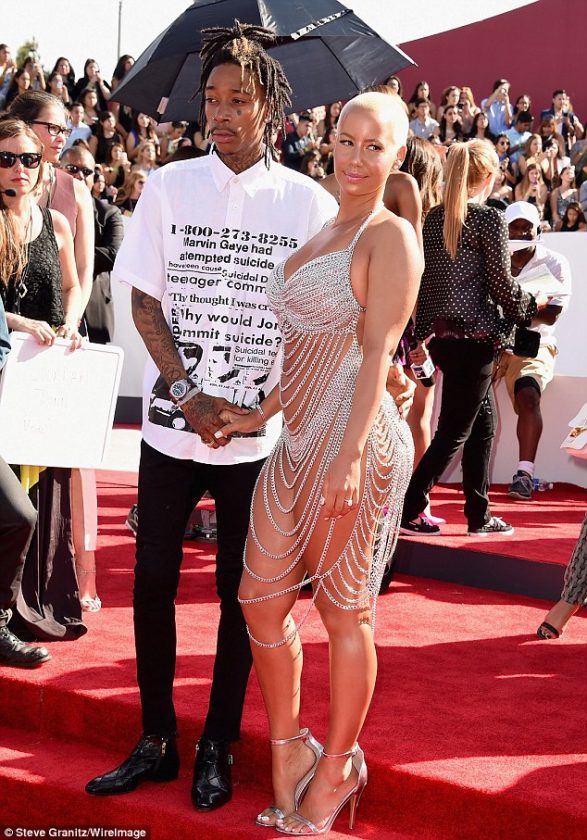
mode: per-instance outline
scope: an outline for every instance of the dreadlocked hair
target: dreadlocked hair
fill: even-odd
[[[278,42],[275,34],[266,28],[249,24],[241,24],[236,18],[233,27],[215,27],[202,30],[204,42],[200,51],[201,65],[201,80],[198,92],[202,94],[202,100],[200,108],[200,126],[204,126],[206,121],[205,110],[205,89],[212,70],[222,64],[233,64],[241,67],[241,77],[244,82],[244,74],[247,70],[250,75],[247,92],[251,94],[255,79],[264,91],[267,110],[267,115],[263,138],[265,146],[264,162],[268,168],[272,159],[279,159],[274,139],[280,128],[285,134],[285,110],[291,103],[291,88],[280,63],[267,52],[268,48]]]

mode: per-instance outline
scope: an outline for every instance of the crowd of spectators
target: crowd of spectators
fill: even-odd
[[[568,92],[561,88],[554,90],[550,100],[534,106],[529,95],[521,92],[512,104],[508,79],[496,79],[489,94],[480,98],[468,85],[451,85],[434,96],[429,82],[420,80],[409,97],[404,96],[400,79],[392,75],[385,84],[405,102],[412,134],[432,143],[442,160],[452,144],[482,137],[495,143],[503,173],[497,180],[488,202],[502,208],[519,199],[536,204],[544,230],[587,231],[587,142],[583,125],[575,112]],[[27,56],[20,68],[15,65],[8,45],[0,44],[0,113],[8,109],[15,97],[29,90],[46,90],[59,98],[68,111],[70,133],[64,149],[79,143],[86,144],[96,163],[96,195],[120,206],[124,213],[130,213],[140,193],[139,171],[143,181],[157,168],[176,156],[187,157],[208,150],[208,142],[196,121],[156,124],[153,118],[111,100],[111,96],[135,62],[131,55],[120,56],[109,83],[103,78],[98,61],[88,57],[79,79],[67,57],[60,56],[46,74],[36,53]],[[284,164],[319,180],[333,173],[334,136],[342,102],[334,102],[291,116],[277,144]]]
[[[480,138],[491,140],[499,156],[501,170],[488,201],[502,210],[518,199],[537,205],[543,231],[587,231],[587,142],[583,125],[575,113],[568,93],[563,88],[552,92],[551,105],[533,114],[531,98],[526,94],[518,96],[513,107],[510,98],[510,84],[507,79],[497,79],[492,92],[477,105],[474,93],[469,86],[450,86],[442,91],[438,105],[431,98],[430,85],[425,80],[418,83],[409,99],[404,100],[410,121],[410,133],[432,144],[443,162],[452,144]],[[281,149],[285,165],[320,179],[332,172],[333,131],[341,106],[339,101],[293,117]],[[398,77],[391,77],[387,84],[399,97],[403,95]],[[320,166],[310,154],[320,153]]]
[[[17,67],[7,44],[0,44],[0,114],[7,113],[18,96],[32,90],[46,91],[56,97],[66,109],[68,131],[62,153],[62,161],[68,150],[78,146],[90,152],[94,162],[92,196],[117,206],[124,215],[131,215],[147,177],[156,169],[186,147],[192,149],[192,154],[201,154],[207,147],[197,123],[179,122],[157,125],[151,117],[111,100],[111,95],[135,62],[131,55],[123,55],[118,62],[109,83],[103,78],[98,62],[91,58],[86,59],[81,77],[77,78],[70,61],[62,55],[56,60],[51,72],[45,73],[36,54],[28,56],[21,67]]]

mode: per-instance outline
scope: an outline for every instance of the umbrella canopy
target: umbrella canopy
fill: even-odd
[[[381,83],[398,70],[414,62],[399,49],[383,40],[355,14],[336,0],[195,0],[141,55],[113,95],[114,100],[163,121],[196,119],[199,105],[194,96],[200,81],[199,51],[202,45],[201,30],[213,26],[231,26],[236,18],[243,23],[262,25],[276,34],[278,42],[271,50],[272,55],[281,62],[293,90],[291,111],[298,111],[340,99],[346,100],[368,85]]]

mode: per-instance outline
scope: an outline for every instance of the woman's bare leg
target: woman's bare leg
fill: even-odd
[[[570,619],[580,608],[581,604],[571,604],[562,599],[553,606],[544,618],[544,622],[553,626],[558,632],[560,636]],[[550,634],[546,628],[545,630],[549,638],[554,637],[554,634]]]
[[[80,601],[86,600],[95,601],[97,595],[96,586],[96,568],[95,551],[97,528],[96,480],[94,470],[73,469],[71,476],[71,490],[72,530]]]
[[[330,692],[329,719],[325,750],[330,756],[348,753],[357,742],[371,702],[377,673],[377,660],[371,624],[371,608],[368,603],[362,608],[344,609],[332,602],[323,588],[319,588],[316,603],[329,640],[329,670]],[[352,769],[351,757],[343,757],[334,759],[323,759],[319,762],[316,774],[297,812],[320,827],[357,782],[357,775]],[[328,571],[345,552],[348,540],[355,523],[355,516],[348,515],[336,523],[328,554],[321,571]],[[361,587],[351,576],[342,562],[325,582],[329,592],[355,590]],[[320,560],[321,548],[324,543],[323,526],[318,525],[306,556],[306,566],[313,575]],[[284,821],[289,830],[303,830],[304,826],[297,822],[294,815]],[[374,522],[366,531],[375,533]]]
[[[416,382],[416,390],[414,394],[414,401],[407,418],[407,422],[411,430],[414,444],[414,469],[429,446],[432,438],[431,425],[434,400],[435,387],[426,388],[415,378],[411,369],[406,367],[405,371],[407,376]]]
[[[297,565],[288,576],[274,583],[266,583],[256,580],[249,572],[265,579],[272,578],[288,565],[287,561],[279,562],[261,553],[249,532],[245,567],[239,593],[244,616],[249,629],[254,665],[268,715],[271,739],[287,739],[296,737],[300,731],[300,686],[303,657],[301,643],[291,613],[300,589],[273,598],[266,598],[270,594],[281,591],[300,582],[305,574],[302,564]],[[300,740],[289,744],[272,747],[273,804],[286,814],[294,810],[294,794],[297,783],[309,770],[315,761],[314,753]],[[280,539],[277,533],[265,533],[270,526],[263,512],[262,503],[257,492],[253,505],[253,515],[262,545],[269,540],[275,553],[287,549],[288,539]],[[269,825],[275,824],[275,815],[269,807],[259,816]]]

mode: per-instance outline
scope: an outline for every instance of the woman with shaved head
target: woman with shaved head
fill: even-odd
[[[292,835],[325,833],[346,804],[350,803],[350,827],[367,778],[365,757],[357,742],[371,701],[377,668],[373,636],[374,604],[389,551],[397,536],[398,519],[414,455],[410,432],[385,388],[390,359],[413,309],[423,266],[414,227],[385,208],[383,198],[386,182],[398,155],[404,157],[408,120],[400,101],[381,93],[366,93],[351,100],[341,112],[334,151],[335,174],[340,186],[340,208],[335,220],[273,271],[268,284],[268,297],[283,335],[283,363],[280,381],[256,410],[223,428],[224,434],[253,431],[282,409],[285,424],[282,435],[260,474],[253,500],[244,571],[239,594],[252,643],[254,662],[268,712],[272,739],[274,804],[259,815],[256,822]],[[301,641],[291,613],[301,586],[310,579],[315,603],[328,634],[330,654],[330,713],[324,749],[313,740],[313,750],[306,749],[307,730],[300,730]]]

